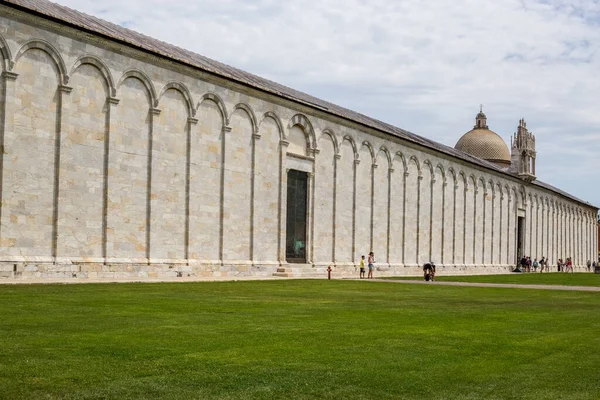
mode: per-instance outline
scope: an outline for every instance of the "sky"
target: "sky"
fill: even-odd
[[[600,0],[299,0],[57,0],[62,4],[195,52],[451,146],[474,125],[474,119],[482,103],[491,128],[509,144],[521,118],[525,118],[528,128],[536,135],[537,157],[536,172],[539,179],[600,207]]]

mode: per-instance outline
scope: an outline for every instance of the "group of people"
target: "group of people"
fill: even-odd
[[[369,252],[368,263],[368,274],[367,279],[373,279],[373,274],[375,261],[373,252]],[[364,279],[365,277],[365,257],[364,254],[361,258],[360,265],[360,279]]]
[[[424,264],[423,268],[424,276],[425,281],[435,281],[435,276],[436,268],[433,262],[428,263]],[[375,265],[374,253],[370,252],[367,260],[368,270],[368,274],[366,279],[373,279],[374,263]],[[365,267],[365,256],[363,255],[360,261],[360,279],[365,279],[366,268]]]
[[[547,258],[543,257],[539,262],[536,257],[532,262],[531,257],[527,256],[523,256],[520,262],[520,271],[532,272],[536,273],[539,267],[541,273],[545,272],[550,272],[550,264]],[[573,273],[574,272],[572,259],[569,257],[564,260],[559,258],[556,265],[557,269],[557,272],[569,272]],[[586,265],[588,272],[593,272],[598,264],[594,261],[588,260]]]
[[[550,272],[550,267],[549,262],[545,256],[539,262],[536,257],[532,262],[531,257],[527,256],[523,256],[520,261],[520,271],[533,272],[537,272],[537,269],[540,268],[540,273],[546,272]]]

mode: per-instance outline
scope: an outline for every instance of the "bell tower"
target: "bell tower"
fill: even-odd
[[[535,148],[535,136],[528,131],[526,123],[524,119],[520,119],[518,129],[513,137],[511,137],[511,167],[523,181],[531,182],[536,179],[535,172],[536,153]]]

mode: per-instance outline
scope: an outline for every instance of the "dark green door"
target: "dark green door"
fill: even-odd
[[[287,200],[287,216],[286,259],[288,263],[306,263],[307,215],[308,173],[290,169],[288,173]]]

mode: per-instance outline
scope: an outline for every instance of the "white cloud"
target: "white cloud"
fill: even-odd
[[[520,118],[525,117],[530,128],[538,135],[538,178],[600,206],[600,190],[597,172],[600,166],[600,4],[599,0],[514,0],[482,1],[472,0],[400,1],[378,0],[289,0],[284,2],[272,0],[198,0],[194,1],[136,0],[121,1],[59,0],[61,4],[86,12],[339,104],[452,146],[472,125],[479,103],[484,102],[490,126],[508,142]]]

